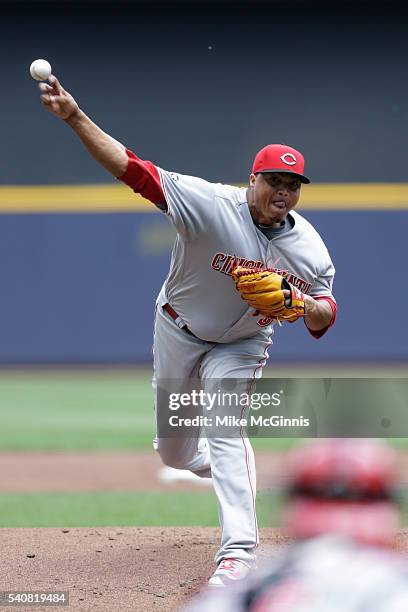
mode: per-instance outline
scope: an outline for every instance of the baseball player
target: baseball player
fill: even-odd
[[[333,612],[402,612],[408,610],[408,566],[405,559],[390,551],[396,535],[399,522],[399,514],[394,497],[394,457],[391,449],[369,440],[343,440],[324,440],[294,452],[289,470],[286,505],[284,511],[286,532],[296,541],[242,581],[224,589],[208,589],[189,604],[188,612]]]
[[[113,175],[156,205],[169,219],[177,231],[169,273],[157,298],[154,334],[154,371],[155,407],[157,423],[168,413],[169,407],[158,392],[162,380],[177,380],[182,387],[198,377],[204,390],[211,390],[216,380],[235,379],[238,391],[248,389],[248,380],[259,378],[267,359],[275,322],[302,318],[313,338],[319,338],[335,323],[336,303],[332,293],[334,267],[322,239],[308,221],[294,211],[299,199],[301,186],[310,182],[304,173],[304,159],[301,153],[287,145],[267,145],[256,155],[247,188],[211,183],[203,179],[166,171],[149,161],[144,161],[100,129],[78,106],[75,100],[61,85],[55,76],[51,75],[48,83],[40,83],[41,100],[46,109],[64,121],[75,131],[93,158]],[[211,477],[218,502],[221,530],[221,545],[215,559],[217,567],[209,582],[214,586],[220,586],[245,576],[254,560],[258,537],[255,503],[256,486],[254,456],[251,446],[240,426],[227,439],[214,433],[206,438],[200,437],[201,427],[196,427],[189,436],[158,437],[153,443],[164,464],[179,469],[189,470],[201,477]],[[191,416],[202,414],[202,406],[191,407]]]

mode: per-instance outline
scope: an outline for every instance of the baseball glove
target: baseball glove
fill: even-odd
[[[250,306],[263,315],[272,317],[280,322],[281,321],[295,322],[300,317],[305,316],[305,308],[304,295],[297,288],[292,285],[283,277],[270,269],[254,268],[250,268],[242,266],[236,266],[232,273],[232,277],[235,282],[236,286],[242,297]],[[283,290],[289,291],[290,295],[286,298]]]

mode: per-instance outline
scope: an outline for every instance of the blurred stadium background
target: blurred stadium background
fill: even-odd
[[[221,182],[246,183],[255,151],[269,142],[284,142],[302,150],[313,185],[304,188],[299,210],[317,227],[329,248],[337,270],[334,290],[339,304],[338,322],[325,338],[315,342],[300,324],[277,331],[270,361],[273,371],[289,376],[323,372],[406,376],[408,333],[404,310],[408,297],[405,279],[408,193],[406,166],[408,134],[406,60],[407,55],[406,10],[396,3],[350,2],[313,2],[221,2],[24,2],[0,3],[0,44],[3,85],[1,100],[2,130],[2,162],[0,166],[0,271],[2,286],[0,305],[1,336],[0,349],[0,450],[21,452],[87,449],[150,449],[153,426],[150,374],[154,300],[166,275],[174,233],[165,218],[150,205],[113,180],[91,159],[68,128],[41,108],[37,88],[28,71],[32,59],[48,58],[57,76],[95,122],[142,157],[168,169]],[[20,494],[3,498],[2,526],[13,525],[17,507],[24,508]],[[33,518],[21,517],[16,524],[36,524]],[[269,448],[281,447],[284,441],[268,440]],[[114,513],[103,524],[119,519]]]

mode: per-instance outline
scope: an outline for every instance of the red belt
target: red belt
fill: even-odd
[[[195,336],[194,335],[187,326],[186,324],[179,324],[183,322],[182,321],[178,314],[176,312],[170,305],[171,304],[165,303],[162,307],[171,317],[176,323],[179,327],[189,334],[193,336]]]

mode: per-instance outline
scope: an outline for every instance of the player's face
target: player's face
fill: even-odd
[[[249,205],[252,216],[257,222],[266,225],[279,224],[285,219],[287,215],[296,205],[300,196],[301,180],[294,175],[287,173],[260,173],[256,175],[251,174],[250,178],[249,201]]]

